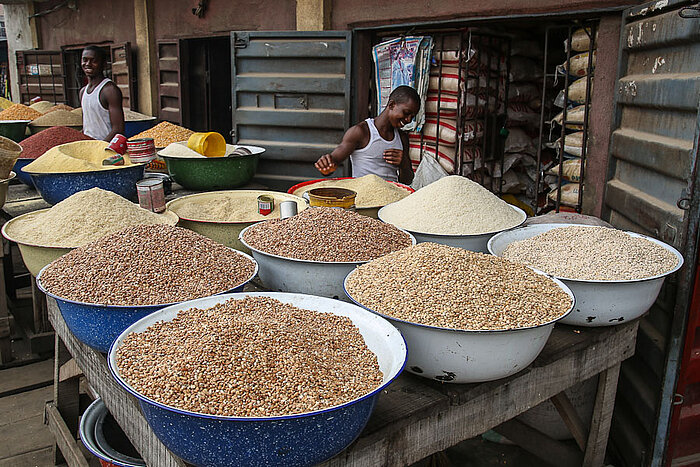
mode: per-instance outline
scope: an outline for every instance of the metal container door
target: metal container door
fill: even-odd
[[[312,164],[322,155],[331,152],[341,141],[345,130],[349,127],[351,42],[351,31],[294,32],[232,32],[232,115],[233,121],[232,140],[240,144],[265,147],[266,151],[260,161],[256,180],[272,189],[285,190],[297,183],[322,177]],[[348,174],[346,165],[333,175],[340,176]]]
[[[665,284],[657,301],[640,323],[635,355],[622,365],[619,386],[611,432],[611,451],[617,456],[616,465],[662,465],[685,326],[695,264],[700,203],[697,187],[698,136],[700,125],[700,19],[688,16],[690,2],[668,0],[634,7],[624,11],[620,48],[620,56],[608,179],[606,186],[603,217],[616,227],[646,234],[671,244],[684,254],[686,267]]]

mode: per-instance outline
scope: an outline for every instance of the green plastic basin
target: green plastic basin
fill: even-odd
[[[21,141],[26,138],[26,130],[30,120],[7,120],[3,121],[0,121],[0,135],[19,143]]]
[[[248,155],[229,157],[203,158],[189,158],[166,156],[161,153],[160,156],[164,159],[168,172],[175,182],[190,190],[203,191],[219,190],[236,188],[246,184],[252,179],[256,172],[259,156],[264,152],[263,148],[252,146],[241,146],[250,150],[252,154]]]

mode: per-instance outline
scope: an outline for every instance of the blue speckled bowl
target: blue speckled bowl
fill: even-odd
[[[116,339],[109,352],[109,367],[117,382],[138,399],[145,417],[158,438],[174,453],[187,462],[199,466],[311,466],[329,459],[339,453],[357,438],[369,419],[377,397],[402,371],[407,357],[405,343],[400,333],[386,320],[355,305],[332,299],[300,294],[270,292],[230,294],[199,299],[167,307],[140,320],[129,327]],[[124,340],[130,333],[141,332],[157,321],[170,321],[182,310],[194,307],[208,308],[231,298],[241,299],[247,296],[266,296],[303,308],[349,317],[361,332],[367,345],[376,355],[383,377],[381,386],[359,398],[338,406],[319,411],[287,416],[265,417],[226,417],[209,415],[181,410],[159,403],[140,394],[121,377],[116,360],[117,351]]]
[[[111,191],[128,199],[136,200],[136,182],[144,176],[145,164],[140,164],[116,169],[86,172],[62,173],[30,173],[34,185],[39,193],[46,202],[53,205],[78,192],[97,187],[106,190]]]
[[[36,159],[26,158],[18,158],[14,165],[13,171],[17,174],[17,178],[23,183],[31,187],[35,187],[33,182],[30,174],[22,170],[25,166],[34,161]]]
[[[136,135],[153,127],[156,121],[156,117],[151,117],[145,120],[131,121],[125,121],[125,131],[124,135],[126,138],[130,138]]]
[[[37,287],[48,296],[54,298],[68,327],[78,340],[96,350],[104,353],[108,352],[111,345],[122,332],[137,321],[157,311],[175,304],[171,303],[143,306],[118,306],[80,302],[65,299],[55,295],[45,289],[41,282],[41,275],[45,269],[44,267],[36,278]],[[250,277],[243,283],[232,289],[220,293],[241,292],[246,284],[256,276],[259,267],[253,258],[241,252],[236,252],[255,262],[255,269]]]

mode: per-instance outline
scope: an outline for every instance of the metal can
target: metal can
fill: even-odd
[[[129,157],[132,163],[149,163],[156,157],[156,153],[154,141],[152,138],[142,138],[126,142],[126,145]]]
[[[118,154],[123,155],[127,152],[127,139],[124,135],[120,134],[116,134],[110,142],[107,148],[113,151]]]
[[[257,198],[258,206],[258,210],[260,214],[265,215],[269,215],[274,209],[274,197],[269,195],[261,195]]]
[[[163,180],[153,179],[141,179],[136,183],[139,205],[143,208],[158,213],[165,211],[165,197],[163,184]]]
[[[280,218],[283,219],[295,216],[298,212],[297,201],[282,201],[280,204]]]

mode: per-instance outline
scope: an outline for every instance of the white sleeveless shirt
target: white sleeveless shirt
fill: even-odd
[[[111,133],[112,129],[109,113],[102,105],[99,98],[101,90],[108,83],[113,81],[105,77],[89,94],[86,86],[81,101],[83,120],[83,133],[97,140],[103,140]]]
[[[359,177],[370,174],[374,174],[379,176],[386,180],[393,181],[398,181],[398,167],[388,163],[383,158],[384,151],[388,149],[398,149],[403,150],[403,145],[398,130],[394,128],[394,138],[390,141],[385,140],[380,134],[374,123],[374,119],[370,118],[365,120],[368,125],[370,133],[370,138],[368,144],[363,148],[357,149],[351,153],[350,158],[352,165],[352,177]]]

